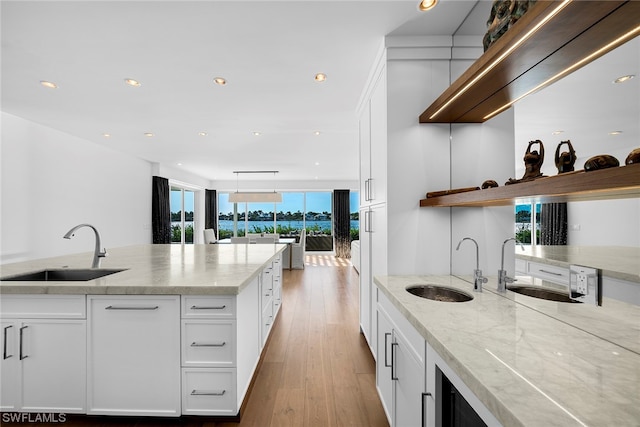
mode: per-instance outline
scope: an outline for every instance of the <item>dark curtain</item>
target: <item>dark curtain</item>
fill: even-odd
[[[170,201],[170,189],[168,179],[156,176],[153,176],[152,187],[152,222],[153,244],[164,244],[171,243],[171,224]]]
[[[334,190],[333,195],[333,222],[335,245],[336,256],[342,258],[351,258],[350,247],[351,240],[350,237],[350,203],[349,190]]]
[[[217,227],[217,220],[216,222],[217,214],[217,190],[210,190],[206,189],[205,192],[205,220],[204,229],[213,229],[216,237],[218,236]]]
[[[567,217],[567,203],[543,203],[541,207],[540,236],[540,245],[567,245],[567,232],[568,228]]]

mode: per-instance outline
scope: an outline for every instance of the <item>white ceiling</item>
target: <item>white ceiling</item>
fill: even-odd
[[[476,5],[477,1],[443,0],[430,14],[417,11],[418,0],[361,1],[65,1],[2,1],[2,110],[67,133],[169,167],[183,169],[209,180],[234,180],[233,170],[280,170],[276,180],[358,180],[358,132],[355,111],[371,67],[385,35],[430,35],[453,34]],[[479,33],[486,23],[484,16],[473,26],[460,28],[461,33]],[[47,89],[38,84],[42,79],[58,84],[58,89]],[[124,78],[138,79],[142,85],[137,88],[125,85]],[[329,77],[324,83],[316,83],[313,76],[320,71]],[[217,75],[227,79],[227,86],[216,86],[212,81]],[[153,132],[155,137],[145,137],[144,132]]]

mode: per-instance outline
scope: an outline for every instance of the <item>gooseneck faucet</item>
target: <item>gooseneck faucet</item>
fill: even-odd
[[[507,276],[507,272],[504,268],[504,259],[505,247],[506,243],[512,240],[516,242],[524,251],[524,247],[516,238],[512,237],[504,241],[502,245],[501,266],[500,270],[498,272],[498,282],[497,291],[502,292],[506,292],[507,288],[507,284],[512,283],[516,281],[516,279]]]
[[[482,276],[482,272],[479,268],[479,249],[477,241],[469,237],[465,237],[457,244],[456,250],[459,250],[461,243],[466,240],[470,240],[475,244],[476,248],[476,268],[474,271],[474,291],[478,292],[482,292],[482,287],[483,283],[487,283],[487,278]]]
[[[101,258],[108,256],[105,248],[101,250],[101,241],[99,233],[97,229],[93,226],[89,224],[79,224],[67,232],[62,238],[70,239],[79,228],[86,227],[93,229],[95,236],[95,247],[93,260],[92,264],[92,268],[99,268],[100,266]]]

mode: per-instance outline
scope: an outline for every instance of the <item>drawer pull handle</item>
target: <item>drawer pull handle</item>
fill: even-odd
[[[224,347],[226,344],[226,342],[216,343],[200,343],[194,342],[189,346],[194,347]]]
[[[195,305],[190,308],[193,310],[221,310],[226,308],[226,305],[218,306],[195,306]]]
[[[160,307],[158,306],[115,306],[111,305],[104,308],[107,310],[156,310]]]
[[[226,391],[227,390],[216,391],[218,390],[212,391],[203,391],[193,390],[191,393],[192,396],[221,396],[225,395]]]
[[[7,355],[7,343],[8,329],[13,327],[13,325],[9,325],[4,328],[4,332],[3,341],[4,342],[3,346],[3,359],[7,359],[13,356],[12,354]]]
[[[543,273],[549,274],[557,276],[562,276],[562,273],[559,273],[542,269],[538,270]]]

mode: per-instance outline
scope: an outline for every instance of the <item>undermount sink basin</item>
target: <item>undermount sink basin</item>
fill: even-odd
[[[581,301],[576,301],[571,299],[568,294],[558,291],[550,289],[537,287],[527,286],[509,286],[508,290],[531,297],[553,301],[557,302],[574,303],[581,303]]]
[[[10,276],[0,279],[0,281],[86,281],[95,279],[126,270],[124,269],[46,269],[48,270],[43,270]]]
[[[442,286],[429,284],[413,285],[406,288],[407,291],[412,294],[422,298],[438,301],[449,302],[464,302],[472,300],[473,296],[462,291]]]

